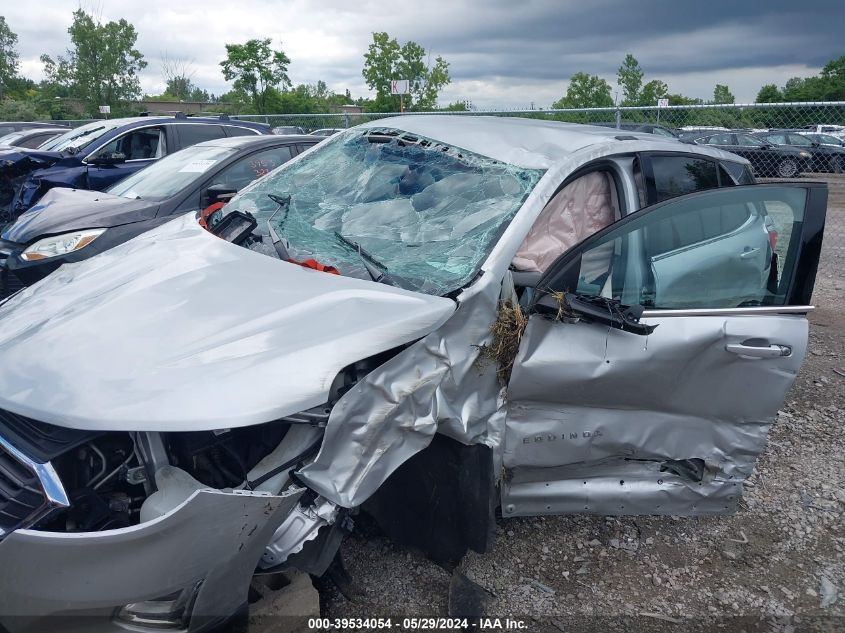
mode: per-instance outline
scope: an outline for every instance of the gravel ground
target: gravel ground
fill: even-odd
[[[772,431],[768,445],[749,481],[741,509],[732,516],[691,518],[571,516],[498,520],[498,539],[491,554],[469,554],[463,562],[463,573],[489,592],[485,613],[493,617],[520,617],[530,631],[656,630],[845,631],[845,319],[845,176],[828,176],[831,188],[826,245],[813,299],[818,308],[811,314],[810,351]],[[415,551],[395,545],[372,530],[365,519],[341,550],[359,594],[353,602],[328,589],[321,594],[324,617],[446,616],[451,573]]]

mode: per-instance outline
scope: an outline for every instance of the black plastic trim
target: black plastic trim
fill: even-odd
[[[85,431],[60,427],[21,416],[6,410],[0,409],[0,434],[19,450],[33,460],[40,463],[46,463],[70,450],[88,442],[103,433],[98,431]]]

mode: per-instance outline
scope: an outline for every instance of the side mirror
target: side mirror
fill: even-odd
[[[210,186],[205,190],[203,206],[207,206],[219,202],[227,203],[237,192],[237,189],[230,185],[218,183]]]
[[[88,159],[88,164],[99,166],[108,166],[123,163],[127,160],[125,154],[118,152],[113,152],[111,153],[101,154],[95,157]]]

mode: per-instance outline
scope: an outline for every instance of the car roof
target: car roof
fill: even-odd
[[[720,150],[681,144],[675,139],[644,132],[635,132],[604,127],[515,117],[449,115],[403,115],[376,120],[362,124],[357,129],[393,128],[439,141],[508,163],[528,168],[547,168],[568,158],[569,154],[592,145],[625,140],[637,140],[647,144],[652,151],[668,151],[706,154],[712,157],[738,159]],[[619,150],[635,151],[635,146]]]
[[[205,117],[189,117],[169,115],[145,116],[93,120],[85,124],[100,123],[107,124],[115,129],[122,127],[132,127],[165,123],[188,124],[208,124],[245,127],[264,130],[269,132],[270,127],[266,124],[229,118]]]
[[[195,146],[210,147],[215,147],[238,148],[249,146],[274,145],[288,143],[294,143],[298,142],[310,144],[315,144],[315,137],[310,135],[298,135],[257,135],[226,137],[205,141],[195,144]]]

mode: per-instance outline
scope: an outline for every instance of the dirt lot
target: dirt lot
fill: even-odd
[[[831,188],[826,245],[813,301],[819,308],[811,314],[810,353],[771,433],[769,444],[746,488],[743,508],[733,516],[700,518],[575,516],[499,520],[495,550],[487,555],[470,554],[463,562],[463,572],[488,592],[485,613],[492,617],[519,617],[530,631],[684,630],[755,631],[844,631],[845,623],[845,315],[845,176],[828,176]],[[324,617],[443,616],[448,613],[448,589],[452,575],[417,552],[397,546],[363,526],[345,542],[342,553],[360,595],[351,602],[330,589],[322,594]]]

